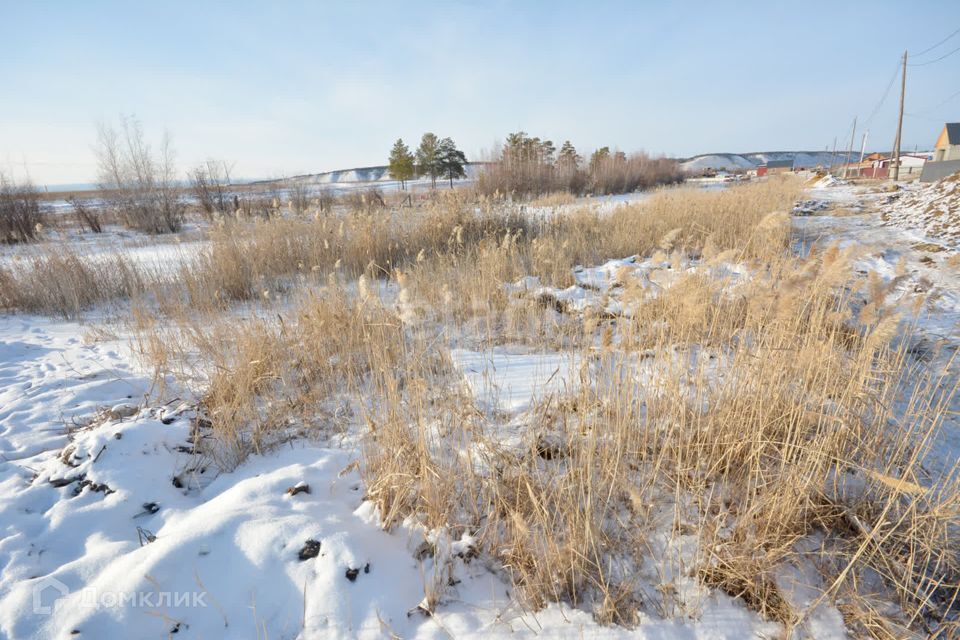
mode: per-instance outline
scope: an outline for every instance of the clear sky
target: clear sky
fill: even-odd
[[[816,149],[848,144],[853,116],[870,129],[869,148],[890,149],[894,133],[898,84],[868,124],[905,48],[917,54],[960,28],[960,2],[779,2],[391,2],[35,2],[0,0],[0,170],[28,174],[39,184],[93,182],[96,172],[93,150],[96,122],[135,113],[151,138],[170,130],[183,171],[209,156],[233,162],[235,176],[266,177],[384,163],[392,142],[400,136],[413,146],[425,130],[453,137],[472,159],[518,128],[559,142],[569,138],[582,152],[601,145],[682,156],[707,152]],[[908,70],[904,148],[931,148],[944,120],[960,121],[960,54]],[[929,61],[960,47],[960,33],[916,61]]]

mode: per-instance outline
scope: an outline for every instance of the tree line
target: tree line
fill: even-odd
[[[401,188],[406,188],[406,182],[417,177],[429,177],[434,188],[439,177],[448,180],[452,189],[454,179],[466,177],[465,166],[467,160],[464,154],[450,137],[439,138],[432,132],[423,133],[419,147],[413,153],[400,137],[394,144],[389,155],[389,176],[401,182]]]
[[[483,193],[494,194],[536,195],[556,191],[568,191],[575,194],[593,193],[598,194],[624,193],[682,180],[683,174],[678,163],[670,159],[639,153],[629,154],[604,146],[592,152],[586,162],[569,140],[564,141],[558,150],[552,140],[531,136],[523,131],[508,134],[504,144],[494,162],[486,166],[478,177],[477,186]]]

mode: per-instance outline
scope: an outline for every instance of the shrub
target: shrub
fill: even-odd
[[[41,228],[44,217],[39,193],[30,181],[16,182],[0,173],[0,242],[9,243],[18,243],[32,241],[36,238]]]
[[[355,211],[367,212],[386,207],[386,202],[380,189],[373,187],[369,187],[364,189],[355,189],[349,191],[341,197],[341,201],[349,208]]]
[[[73,208],[79,224],[82,228],[86,228],[95,233],[102,233],[102,226],[99,213],[92,207],[78,198],[73,197],[69,201]]]
[[[300,180],[294,180],[289,186],[287,190],[287,199],[291,212],[298,215],[306,214],[310,207],[311,203],[309,187],[306,183]]]
[[[233,213],[234,200],[226,190],[230,182],[229,168],[226,163],[209,160],[194,169],[191,175],[191,183],[192,189],[204,213],[210,218],[216,213],[223,214]]]

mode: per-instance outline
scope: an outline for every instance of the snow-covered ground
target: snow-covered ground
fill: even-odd
[[[600,627],[587,612],[555,604],[535,613],[518,608],[503,572],[472,556],[470,538],[423,530],[409,523],[389,534],[382,530],[357,474],[358,450],[297,443],[266,455],[253,457],[231,472],[219,472],[213,461],[195,451],[204,433],[190,399],[174,398],[162,406],[155,401],[150,377],[139,370],[123,340],[92,333],[82,325],[25,316],[0,318],[2,400],[0,490],[0,638],[159,638],[163,637],[228,638],[534,637],[729,638],[762,637],[776,629],[724,594],[704,595],[699,621],[651,620],[634,630]],[[571,361],[561,357],[460,352],[454,356],[479,395],[487,394],[485,383],[509,393],[496,396],[506,412],[523,412],[539,394],[571,383]],[[436,571],[456,585],[447,590],[439,610],[430,615],[418,608]],[[424,541],[434,550],[431,558],[422,553]]]
[[[82,257],[106,260],[120,254],[132,264],[146,269],[171,271],[175,266],[191,259],[207,244],[204,238],[205,225],[190,222],[179,233],[160,236],[152,236],[113,225],[105,227],[103,233],[96,234],[73,228],[44,228],[40,243],[5,246],[0,254],[0,266],[11,266],[23,260],[65,247]]]
[[[286,201],[293,195],[293,184],[301,185],[309,197],[341,197],[357,191],[377,190],[383,193],[401,192],[401,182],[389,177],[385,167],[369,167],[371,168],[343,170],[261,182],[235,184],[224,188],[227,199],[255,196],[277,197]],[[46,211],[55,217],[69,217],[74,215],[75,209],[71,202],[53,193],[44,203]],[[403,188],[412,193],[424,193],[435,187],[431,178],[418,178],[404,182]],[[467,178],[453,180],[454,187],[466,186],[473,183],[479,170],[476,164],[467,166]],[[73,194],[90,207],[103,207],[103,201],[98,196],[99,192],[91,190],[87,196]],[[188,190],[181,195],[185,203],[197,206],[199,202],[194,194]],[[436,186],[441,188],[449,185],[448,181],[437,179]]]
[[[224,472],[198,445],[208,435],[191,396],[173,390],[159,398],[150,372],[141,370],[126,340],[81,323],[7,314],[0,323],[0,638],[271,638],[492,637],[635,638],[693,640],[776,637],[781,631],[730,597],[698,587],[691,577],[677,575],[678,588],[700,602],[698,619],[643,619],[637,629],[599,626],[587,612],[555,603],[536,613],[519,608],[504,572],[473,553],[471,537],[426,530],[411,522],[389,533],[382,530],[357,472],[357,446],[296,442]],[[947,262],[955,251],[929,252],[925,235],[883,224],[878,213],[855,215],[807,215],[794,218],[796,251],[830,241],[863,248],[858,266],[888,281],[899,278],[894,291],[908,305],[918,291],[930,294],[917,329],[942,368],[960,343],[960,273]],[[452,362],[482,409],[520,416],[547,395],[567,393],[580,383],[581,362],[570,353],[539,353],[500,347],[486,351],[452,350]],[[577,271],[573,287],[554,290],[530,277],[511,286],[515,295],[547,296],[576,310],[599,304],[609,313],[627,313],[612,286],[626,271],[652,289],[668,287],[678,272],[703,271],[734,285],[751,274],[737,263],[672,265],[626,258]],[[829,180],[808,192],[809,200],[854,209],[872,206],[886,196]],[[823,605],[811,618],[806,631],[813,638],[845,638],[839,612]],[[143,252],[145,261],[169,261],[164,252],[192,251],[183,244],[148,245],[135,242],[126,250]],[[960,453],[960,429],[950,422],[937,449],[945,464]],[[450,585],[439,608],[429,614],[419,606],[438,575]],[[816,596],[802,587],[816,582],[798,567],[794,588],[785,589],[801,608]],[[90,251],[110,244],[84,236]]]

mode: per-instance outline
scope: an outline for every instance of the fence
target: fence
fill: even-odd
[[[960,160],[948,160],[950,161],[928,162],[924,165],[920,178],[920,182],[932,182],[955,173],[960,172]]]

